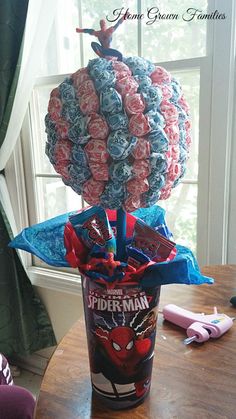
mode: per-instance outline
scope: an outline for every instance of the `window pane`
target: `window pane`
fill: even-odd
[[[97,42],[97,38],[88,34],[81,35],[75,32],[80,23],[80,13],[79,0],[59,0],[57,12],[50,34],[45,53],[42,60],[38,75],[41,76],[71,73],[82,67],[80,46],[80,37],[82,37],[83,51],[83,66],[87,66],[88,60],[97,57],[91,47],[91,41]],[[127,7],[127,1],[123,1],[116,5],[112,5],[110,0],[99,1],[95,0],[85,1],[81,0],[82,20],[82,27],[100,30],[99,22],[102,18],[106,20],[107,15],[110,20],[114,19],[113,12],[114,9],[124,7],[125,11]],[[123,23],[114,35],[112,43],[112,47],[119,50],[125,55],[137,55],[137,28],[138,22],[136,19],[131,21]],[[137,12],[137,0],[129,0],[128,6],[133,12]],[[116,23],[107,21],[107,27],[112,26]]]
[[[167,224],[173,234],[175,241],[179,244],[185,245],[189,248],[196,253],[196,237],[197,215],[197,184],[180,184],[174,189],[173,189],[171,197],[165,201],[159,201],[158,204],[166,210],[166,218]]]
[[[39,70],[38,76],[54,75],[70,73],[75,71],[81,66],[80,59],[80,45],[77,32],[76,34],[76,27],[78,27],[79,16],[78,5],[78,0],[59,0],[58,3],[56,17],[55,17],[49,37],[45,52],[42,57],[41,66]]]
[[[190,150],[190,157],[187,163],[187,169],[186,173],[185,178],[195,180],[197,180],[198,174],[198,156],[199,134],[199,104],[200,82],[200,70],[196,69],[190,70],[176,72],[172,71],[171,74],[180,82],[185,96],[188,103],[190,107],[191,120],[192,128],[192,142]]]
[[[71,211],[79,209],[82,207],[81,198],[69,187],[65,186],[61,180],[56,178],[55,179],[49,178],[36,178],[37,196],[37,201],[38,221],[40,222],[57,216],[58,215]]]
[[[170,61],[197,57],[206,55],[206,33],[207,19],[197,19],[196,17],[190,22],[184,20],[182,16],[188,9],[193,8],[200,10],[204,13],[207,13],[207,1],[205,0],[176,0],[161,0],[156,2],[157,6],[150,0],[142,0],[142,10],[145,16],[142,21],[143,35],[143,56],[155,62]],[[174,14],[178,14],[178,19],[158,19],[151,24],[147,25],[146,22],[152,19],[147,19],[147,9],[151,9],[154,12],[156,8],[156,13],[152,14],[153,18],[157,13],[158,8],[161,15]]]

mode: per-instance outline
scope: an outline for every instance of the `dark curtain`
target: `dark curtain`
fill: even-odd
[[[7,123],[10,116],[11,109],[14,98],[14,93],[16,88],[19,72],[20,65],[17,65],[19,59],[20,62],[20,53],[26,18],[28,4],[28,0],[1,0],[0,3],[0,86],[1,90],[0,95],[0,146],[2,145],[5,135],[7,127]]]
[[[15,250],[8,248],[8,244],[11,238],[11,232],[7,217],[0,202],[0,351],[8,356],[19,355],[26,355],[43,348],[55,345],[56,342],[53,330],[45,308],[36,294]],[[10,116],[19,74],[21,55],[21,50],[28,5],[28,0],[0,0],[0,148],[3,143]]]

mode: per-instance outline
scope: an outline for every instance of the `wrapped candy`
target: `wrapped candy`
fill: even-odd
[[[79,70],[66,79],[51,92],[48,108],[48,113],[45,119],[47,136],[46,153],[65,184],[70,186],[90,204],[113,209],[123,208],[127,211],[133,211],[141,206],[148,207],[152,205],[159,199],[166,199],[185,173],[191,139],[191,129],[189,117],[189,108],[179,83],[168,71],[140,57],[126,57],[121,61],[99,57],[89,61],[88,66]]]
[[[120,61],[114,61],[113,64],[113,68],[115,71],[116,75],[116,79],[117,79],[121,76],[119,75],[131,75],[132,73],[132,71],[130,69],[124,62]]]
[[[89,114],[93,112],[97,112],[99,108],[99,100],[97,95],[94,91],[94,93],[87,93],[80,97],[79,104],[80,104],[80,108],[83,114]]]
[[[129,135],[128,131],[127,131],[118,130],[111,133],[108,139],[107,145],[107,149],[110,155],[113,159],[114,160],[122,160],[126,158],[132,151],[136,145],[138,140],[136,137],[133,137]]]
[[[135,79],[130,76],[126,76],[122,78],[117,80],[116,84],[116,88],[119,93],[120,93],[122,97],[124,97],[128,94],[135,94],[138,88],[138,84]]]
[[[101,196],[101,202],[103,202],[105,207],[107,201],[108,202],[109,202],[110,207],[115,208],[113,209],[117,208],[118,203],[120,207],[125,195],[125,189],[122,183],[116,180],[109,180],[102,195]]]
[[[143,178],[141,181],[139,178],[133,178],[127,182],[127,191],[131,194],[139,195],[140,194],[145,192],[149,190],[149,185],[148,180],[147,178]]]
[[[133,150],[132,149],[132,154],[135,159],[145,159],[149,158],[150,154],[150,143],[147,139],[139,137],[137,142]]]
[[[134,93],[133,95],[131,94],[127,94],[125,97],[124,103],[125,109],[128,114],[134,114],[141,113],[144,111],[145,107],[145,103],[142,97],[139,93]]]
[[[164,68],[157,66],[151,74],[150,77],[153,83],[158,83],[156,84],[161,85],[167,83],[167,84],[171,82],[171,77],[170,75]]]
[[[136,210],[141,207],[142,207],[142,203],[141,201],[140,194],[129,194],[127,199],[125,201],[125,210],[128,212],[132,212]]]
[[[148,137],[150,146],[152,152],[160,152],[167,151],[168,149],[168,140],[167,136],[165,132],[162,128],[157,129],[159,130],[154,130],[150,133]]]
[[[149,132],[151,128],[150,129],[149,121],[147,116],[141,113],[134,115],[131,116],[129,124],[129,129],[132,134],[137,136],[140,137],[144,136]]]
[[[87,79],[81,84],[80,85],[76,93],[77,93],[77,97],[83,96],[85,94],[91,94],[95,92],[95,87],[93,81],[89,79]]]
[[[53,121],[57,121],[60,117],[61,115],[62,105],[61,100],[57,97],[52,96],[49,101],[48,110],[50,116]]]
[[[135,76],[135,75],[139,76],[141,75],[145,75],[149,76],[155,69],[155,65],[148,60],[144,59],[140,57],[135,56],[133,57],[128,57],[123,60],[127,66],[131,69],[133,75]]]
[[[56,128],[57,134],[59,139],[64,139],[68,138],[69,130],[69,125],[66,120],[65,122],[63,119],[60,119],[56,121]]]
[[[146,109],[148,110],[155,109],[159,107],[162,101],[162,93],[161,89],[155,86],[149,86],[151,87],[146,87],[146,88],[142,90],[142,96],[146,105]]]
[[[135,160],[133,164],[133,173],[135,174],[136,178],[141,179],[147,178],[151,171],[150,165],[148,160],[144,160],[139,159],[141,160]]]
[[[85,181],[89,179],[91,175],[91,173],[88,167],[86,166],[79,172],[76,171],[76,164],[70,164],[68,168],[69,174],[69,178],[65,184],[69,184],[74,188],[76,184],[79,184],[82,189],[82,187]],[[70,179],[73,179],[73,183],[72,184],[70,183]]]
[[[57,162],[64,161],[70,161],[70,159],[72,151],[73,143],[72,143],[67,139],[61,139],[60,141],[59,139],[55,145],[54,152],[55,158]]]
[[[107,164],[101,163],[92,163],[92,161],[89,165],[92,175],[95,180],[108,181],[109,177],[109,168]]]
[[[100,102],[101,110],[103,113],[112,114],[120,113],[123,109],[122,99],[120,94],[113,88],[109,87],[111,88],[104,89],[100,94]]]
[[[73,85],[76,88],[74,89],[78,89],[83,82],[87,80],[90,80],[89,74],[88,73],[87,68],[81,68],[73,74],[72,75],[71,77]]]
[[[99,203],[100,197],[104,189],[105,185],[104,181],[96,180],[95,179],[91,177],[83,184],[83,195],[87,202],[91,205],[96,205]]]
[[[128,127],[128,119],[126,114],[121,112],[120,113],[108,115],[107,118],[109,126],[112,131],[114,131],[119,130],[117,129],[126,130]]]
[[[90,161],[100,163],[106,163],[108,159],[109,155],[108,151],[107,150],[106,141],[97,139],[91,139],[84,148],[85,151],[87,156],[89,162]]]
[[[127,160],[123,160],[116,163],[112,163],[112,164],[110,167],[110,177],[111,177],[113,181],[125,182],[132,177],[132,167]]]
[[[116,253],[116,244],[114,236],[110,225],[108,219],[106,212],[100,207],[93,207],[85,211],[70,215],[69,220],[73,226],[77,235],[87,247],[89,249],[93,251],[102,251]]]
[[[138,92],[141,92],[152,85],[152,81],[149,76],[143,75],[136,75],[138,76],[134,76],[135,80],[137,81],[139,85],[138,90]]]
[[[161,110],[162,114],[164,117],[167,124],[170,125],[178,122],[178,111],[174,105],[169,101],[168,100],[164,100],[161,104]]]
[[[76,95],[75,90],[73,87],[70,79],[65,79],[60,85],[58,89],[63,103],[68,103],[68,101],[73,100],[74,100]]]
[[[92,114],[88,123],[88,131],[91,137],[93,138],[106,139],[109,132],[109,128],[105,119],[100,115],[96,114]]]

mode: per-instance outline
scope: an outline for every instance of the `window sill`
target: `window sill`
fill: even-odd
[[[44,268],[41,268],[32,266],[27,269],[27,273],[33,285],[36,286],[66,293],[75,294],[82,296],[81,278],[80,275],[77,275]]]

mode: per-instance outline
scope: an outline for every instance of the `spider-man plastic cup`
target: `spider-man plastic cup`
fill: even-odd
[[[140,403],[147,395],[150,389],[156,330],[157,313],[160,291],[160,286],[148,288],[132,283],[123,285],[120,283],[112,288],[83,277],[83,294],[91,375],[92,387],[94,392],[105,404],[114,409],[128,408]]]

